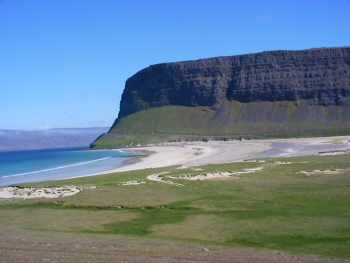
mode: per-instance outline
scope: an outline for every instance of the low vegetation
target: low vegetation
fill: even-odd
[[[259,138],[289,138],[346,135],[350,133],[350,107],[322,106],[308,106],[303,100],[297,105],[292,101],[272,102],[262,102],[240,103],[236,101],[227,101],[221,105],[220,109],[213,110],[212,108],[203,106],[192,107],[178,106],[165,106],[138,111],[121,119],[119,123],[111,129],[109,133],[101,137],[90,146],[94,148],[105,148],[122,147],[139,144],[144,145],[152,143],[191,140],[221,140]]]
[[[46,187],[79,185],[84,186],[97,186],[97,188],[84,191],[76,195],[51,199],[0,200],[0,228],[12,228],[37,229],[44,231],[91,233],[102,235],[119,235],[183,241],[204,244],[265,249],[336,258],[350,259],[350,229],[349,225],[350,211],[350,154],[333,156],[315,156],[258,160],[243,162],[195,167],[171,167],[125,172],[66,180],[25,184],[20,186]],[[188,180],[181,177],[210,173],[219,174],[229,172],[237,175],[229,177],[219,177],[208,180]],[[163,180],[157,181],[148,180],[147,175],[162,174]],[[125,185],[127,181],[146,182],[141,184]],[[322,171],[307,174],[303,171]],[[169,181],[175,184],[163,183]]]

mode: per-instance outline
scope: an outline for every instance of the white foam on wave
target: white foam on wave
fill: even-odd
[[[61,169],[68,168],[76,166],[83,165],[99,161],[108,160],[106,159],[110,159],[113,157],[104,157],[106,158],[102,158],[90,161],[79,163],[74,164],[70,165],[63,166],[52,168],[36,171],[24,173],[17,174],[11,175],[10,176],[13,177],[25,175],[34,174],[39,173],[52,171]],[[3,178],[8,177],[10,177],[8,176],[3,176]]]

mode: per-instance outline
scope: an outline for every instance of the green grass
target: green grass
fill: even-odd
[[[87,233],[116,234],[179,240],[230,246],[259,248],[350,259],[350,154],[337,156],[317,156],[271,159],[266,162],[243,162],[202,166],[200,171],[195,167],[183,169],[176,167],[158,168],[58,181],[25,184],[33,186],[72,185],[97,185],[97,189],[87,190],[74,196],[54,199],[0,200],[0,227],[6,227]],[[240,174],[238,179],[193,181],[170,178],[188,174],[192,175],[209,172],[240,172],[247,168],[261,167],[265,169],[252,173]],[[181,187],[147,180],[147,175],[169,171],[164,175],[166,180],[185,185]],[[320,173],[307,176],[299,171],[310,170],[332,170],[334,166],[344,170],[338,173]],[[130,180],[146,181],[144,185],[122,186],[121,183]],[[289,164],[279,164],[275,161],[293,162]]]
[[[196,107],[172,106],[157,107],[139,111],[123,118],[117,125],[113,127],[110,133],[101,137],[92,144],[92,148],[105,148],[122,147],[140,144],[145,145],[151,143],[157,143],[167,141],[196,140],[224,140],[238,138],[281,138],[327,136],[346,135],[350,134],[350,107],[322,106],[308,106],[306,101],[301,101],[299,107],[293,102],[265,102],[241,103],[234,101],[224,101],[219,110],[214,110],[209,107],[200,106]]]

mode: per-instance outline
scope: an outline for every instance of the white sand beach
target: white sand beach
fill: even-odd
[[[143,169],[163,167],[175,165],[192,166],[198,166],[208,164],[214,164],[234,162],[252,158],[275,147],[274,152],[268,153],[265,157],[279,157],[302,156],[317,154],[320,152],[334,151],[350,149],[350,136],[337,136],[335,137],[321,137],[311,138],[289,139],[257,140],[236,141],[220,142],[216,141],[179,143],[176,145],[171,145],[147,147],[135,148],[128,148],[124,150],[143,151],[148,151],[153,153],[141,158],[138,162],[118,168],[100,173],[90,174],[83,176],[88,176]]]
[[[346,154],[350,149],[350,136],[339,136],[335,137],[328,137],[293,139],[263,140],[232,141],[224,142],[211,141],[209,142],[199,142],[179,143],[175,145],[170,145],[136,148],[128,148],[124,150],[143,151],[149,152],[137,162],[114,169],[99,173],[83,175],[86,176],[92,176],[134,170],[164,167],[175,165],[180,165],[181,167],[198,166],[208,164],[213,164],[226,163],[261,157],[283,157],[313,155],[323,155]],[[0,198],[38,198],[43,197],[50,198],[54,198],[66,196],[78,193],[84,189],[77,187],[64,188],[60,189],[56,188],[27,188],[5,187],[0,189]],[[207,174],[187,179],[193,180],[225,178],[234,174]],[[162,181],[158,174],[147,179]],[[126,185],[132,185],[139,184],[139,182],[127,182]]]
[[[124,150],[143,151],[147,151],[152,153],[140,158],[140,161],[135,163],[111,170],[99,173],[89,174],[83,176],[88,176],[111,173],[135,170],[170,166],[174,165],[197,166],[214,163],[225,163],[242,160],[253,156],[272,148],[269,142],[265,141],[237,141],[221,142],[214,141],[210,142],[201,142],[179,143],[178,145],[135,148],[128,148]]]

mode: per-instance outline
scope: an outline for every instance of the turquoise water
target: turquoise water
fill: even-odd
[[[123,165],[125,161],[140,154],[132,151],[114,150],[100,150],[88,151],[81,147],[79,148],[45,149],[39,150],[16,151],[6,152],[0,152],[0,186],[29,182],[33,182],[49,180],[53,180],[67,178],[114,169]]]

